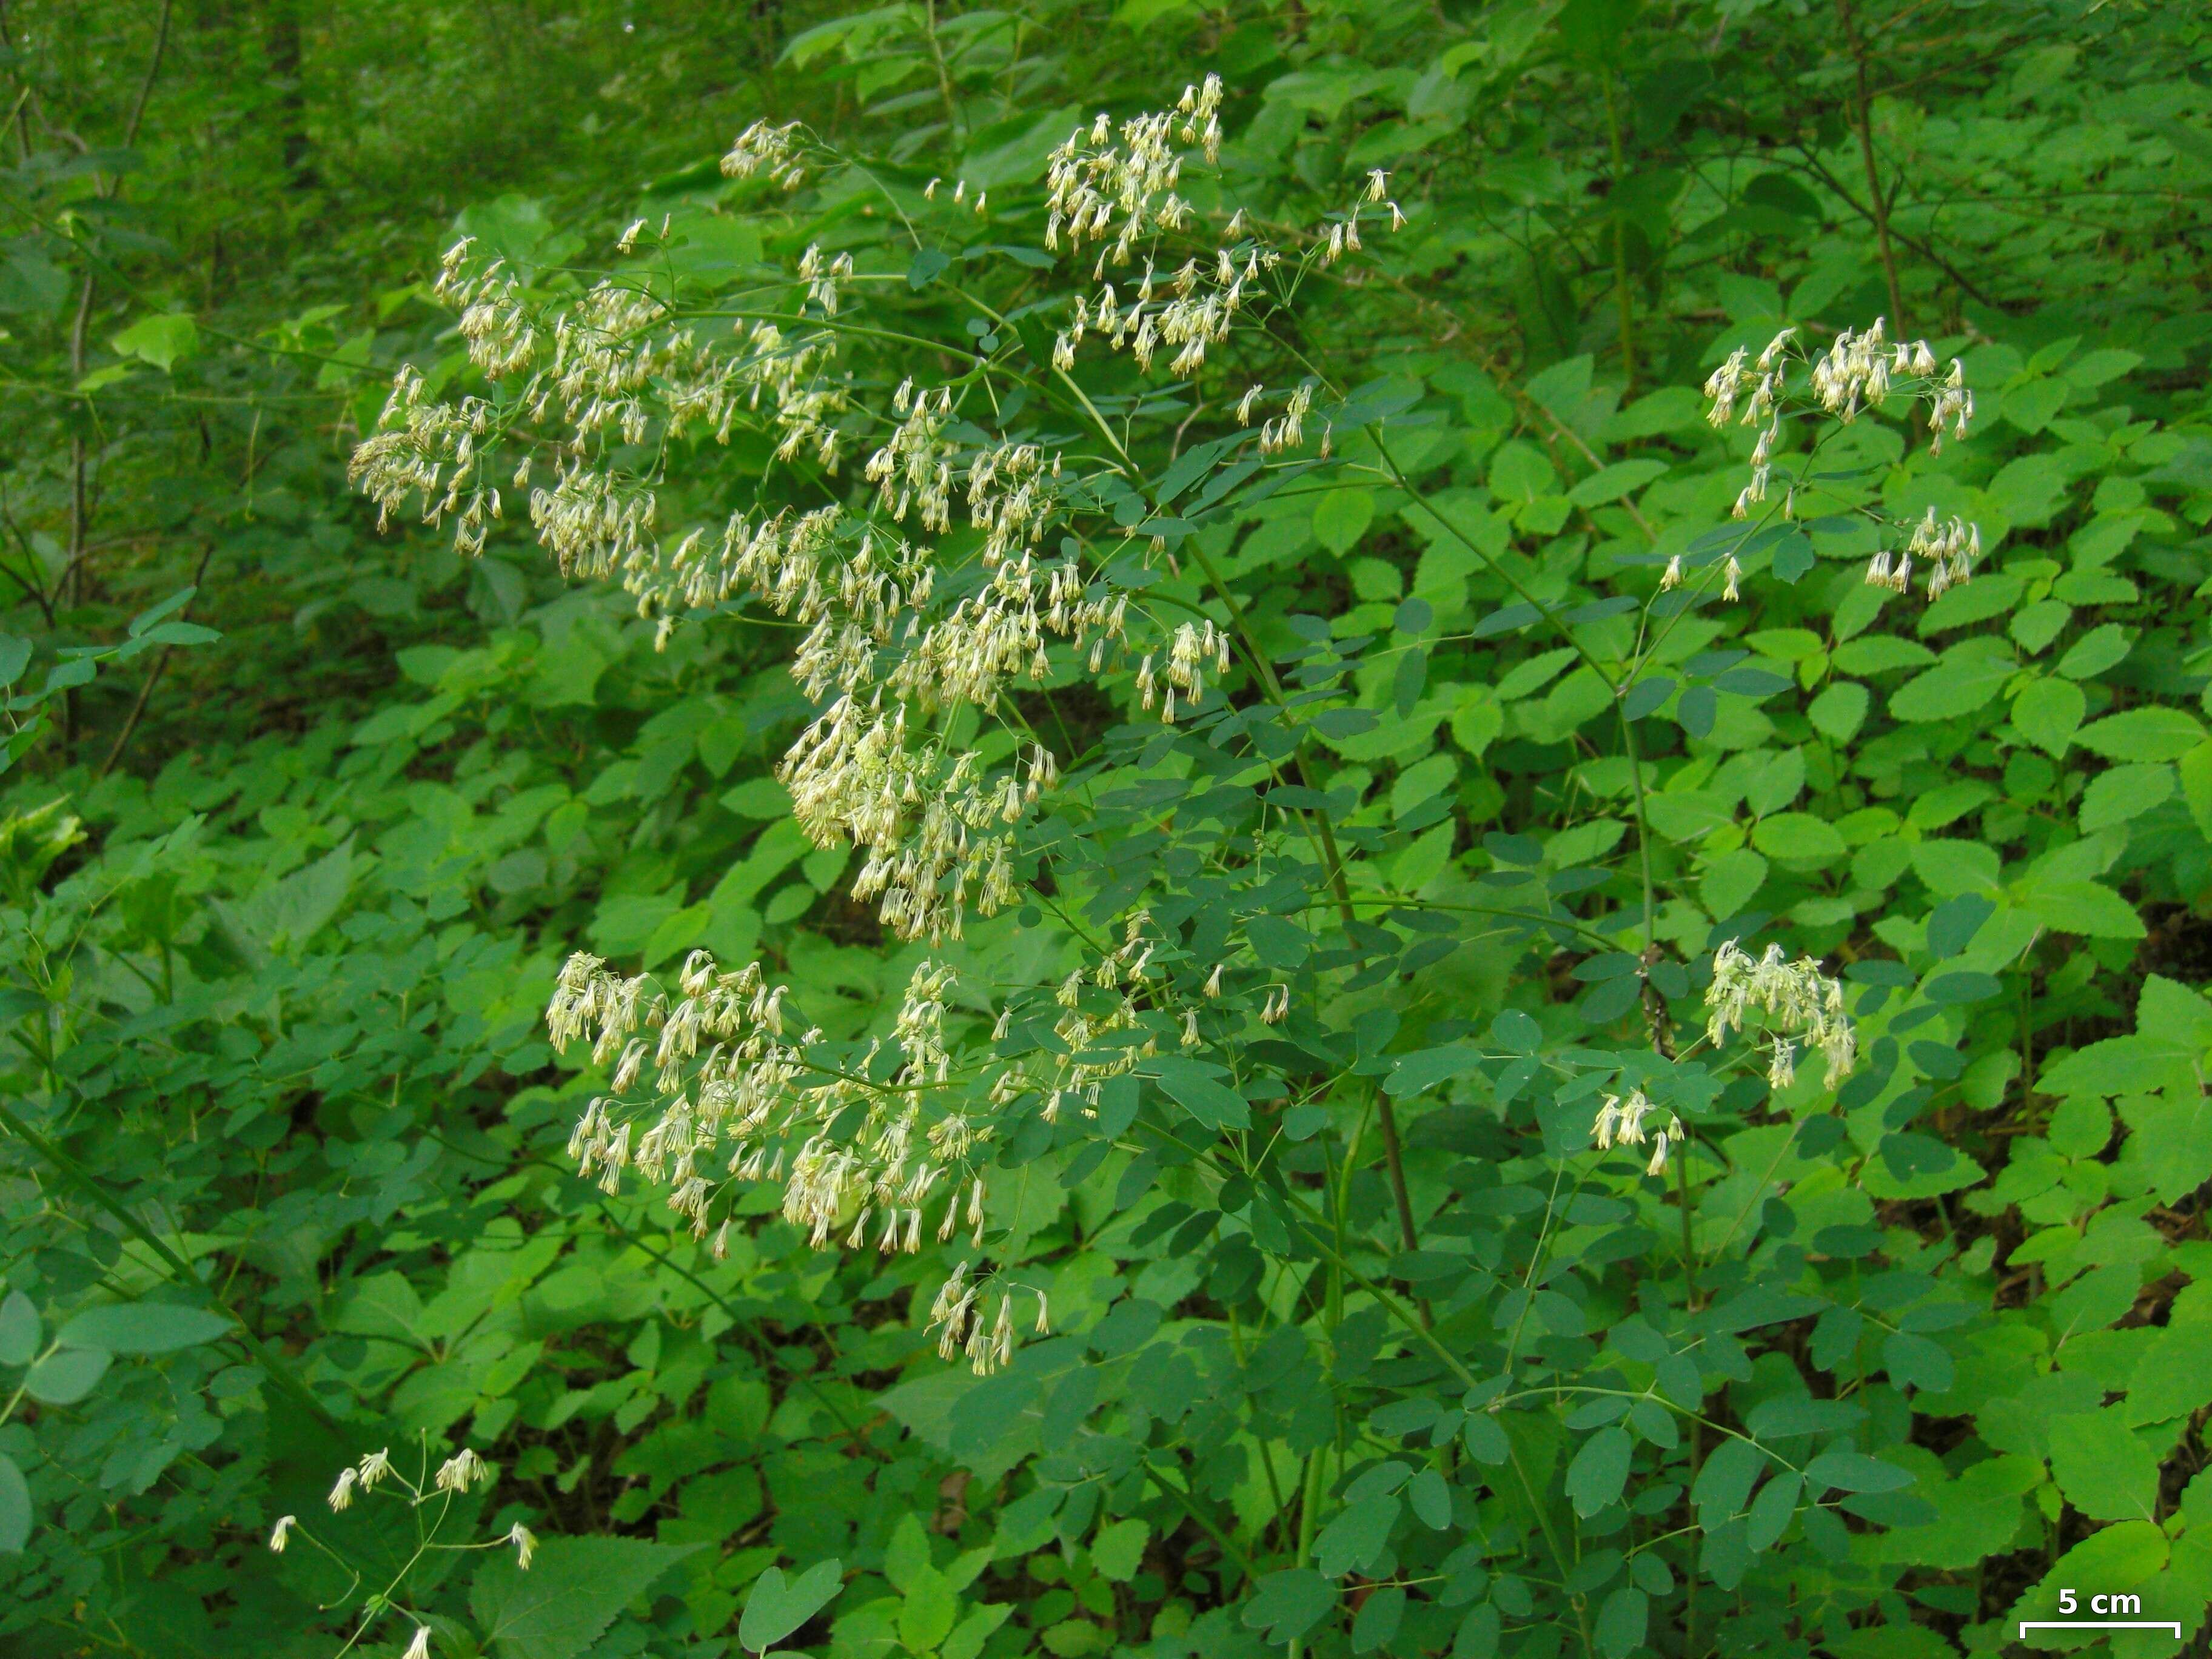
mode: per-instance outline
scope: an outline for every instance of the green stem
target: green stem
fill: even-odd
[[[1260,1574],[1250,1559],[1212,1518],[1206,1514],[1182,1488],[1167,1479],[1164,1472],[1148,1459],[1142,1463],[1146,1474],[1154,1485],[1172,1498],[1243,1573],[1248,1582],[1255,1583]]]
[[[1698,1309],[1693,1221],[1686,1155],[1679,1153],[1675,1158],[1686,1288],[1686,1310],[1693,1315]],[[1693,1569],[1686,1573],[1683,1659],[1697,1659],[1697,1571]],[[1690,1474],[1684,1490],[1693,1491],[1705,1459],[1704,1425],[1701,1418],[1692,1420],[1690,1452]]]
[[[343,1426],[314,1395],[285,1360],[252,1330],[234,1305],[198,1278],[190,1265],[72,1158],[30,1127],[11,1109],[0,1104],[0,1125],[36,1152],[80,1193],[115,1218],[169,1268],[174,1283],[196,1291],[232,1320],[239,1329],[238,1340],[257,1358],[273,1382],[301,1405],[330,1433],[343,1435]]]
[[[1624,386],[1623,400],[1632,395],[1636,380],[1633,301],[1627,264],[1625,219],[1620,198],[1626,184],[1626,169],[1613,71],[1609,66],[1602,70],[1601,81],[1610,150],[1611,179],[1608,204],[1612,210],[1612,236]]]
[[[1905,339],[1908,334],[1895,256],[1892,243],[1888,203],[1882,191],[1878,165],[1871,135],[1870,95],[1865,46],[1849,0],[1836,0],[1836,7],[1855,65],[1855,111],[1862,161],[1869,189],[1869,208],[1876,229],[1878,247],[1890,302],[1893,337]]]
[[[1452,520],[1429,504],[1425,495],[1411,483],[1389,452],[1378,432],[1374,438],[1385,476],[1411,498],[1411,503],[1437,522],[1444,531],[1478,558],[1490,573],[1500,578],[1567,643],[1616,697],[1621,694],[1623,684],[1576,635],[1558,611],[1537,597],[1527,585],[1464,533]]]

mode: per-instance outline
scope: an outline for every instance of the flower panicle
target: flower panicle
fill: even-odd
[[[1754,958],[1730,939],[1716,954],[1712,980],[1705,993],[1708,1041],[1717,1049],[1731,1032],[1743,1030],[1755,1013],[1770,1053],[1769,1079],[1777,1088],[1786,1087],[1794,1080],[1799,1051],[1819,1050],[1826,1062],[1824,1085],[1832,1091],[1856,1068],[1857,1052],[1856,1030],[1844,1009],[1842,984],[1808,957],[1790,961],[1778,943]]]
[[[1954,357],[1944,369],[1927,340],[1891,340],[1883,318],[1863,331],[1842,330],[1826,349],[1808,356],[1796,343],[1796,326],[1780,330],[1754,360],[1746,347],[1735,347],[1705,382],[1708,422],[1718,430],[1737,424],[1759,427],[1750,459],[1750,474],[1731,507],[1731,517],[1742,521],[1770,497],[1783,422],[1794,400],[1847,426],[1869,410],[1882,410],[1899,398],[1923,407],[1931,453],[1940,453],[1946,441],[1966,438],[1974,413],[1973,392],[1966,386],[1964,364]],[[1864,577],[1869,585],[1901,593],[1911,588],[1916,560],[1924,573],[1924,593],[1930,603],[1969,579],[1982,550],[1978,527],[1955,517],[1938,526],[1932,507],[1900,551],[1882,546],[1870,556]],[[1795,519],[1800,479],[1787,485],[1783,503],[1784,517]],[[1792,392],[1792,364],[1802,360],[1810,370],[1802,392]],[[1730,559],[1723,598],[1736,599],[1739,569]],[[1679,569],[1670,564],[1662,588],[1680,581]]]

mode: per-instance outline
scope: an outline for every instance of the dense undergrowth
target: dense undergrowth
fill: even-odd
[[[16,3],[7,24],[0,561],[11,587],[0,999],[0,1643],[24,1654],[980,1655],[1923,1656],[2006,1649],[2069,1587],[2199,1631],[2212,1590],[2206,1057],[2212,1054],[2212,588],[2206,23],[2181,6],[1715,3],[825,9]],[[2034,1643],[2169,1652],[2163,1635],[2043,1632]]]

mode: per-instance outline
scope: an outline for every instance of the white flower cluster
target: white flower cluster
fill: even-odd
[[[1148,653],[1141,660],[1135,680],[1142,708],[1149,711],[1161,700],[1163,723],[1173,724],[1176,716],[1176,693],[1181,692],[1188,705],[1201,702],[1205,690],[1205,673],[1210,665],[1217,676],[1227,673],[1230,665],[1230,636],[1208,619],[1199,623],[1180,623],[1170,637],[1164,674],[1155,672],[1153,654]],[[1165,680],[1164,699],[1160,693],[1160,680]]]
[[[963,1261],[939,1291],[930,1309],[927,1329],[941,1329],[938,1351],[944,1360],[964,1352],[975,1376],[988,1376],[1011,1361],[1018,1340],[1013,1310],[1015,1290],[995,1286],[987,1279],[969,1279],[969,1264]],[[1049,1332],[1048,1306],[1043,1291],[1026,1291],[1036,1302],[1034,1332],[1041,1336]],[[985,1310],[994,1296],[997,1304],[995,1317],[988,1316]]]
[[[1060,508],[1057,483],[1063,465],[1058,453],[1047,459],[1037,445],[1006,443],[977,453],[968,464],[967,494],[971,526],[986,532],[981,556],[986,568],[993,568],[1025,547],[1036,545]]]
[[[778,438],[775,455],[786,463],[811,449],[817,464],[833,472],[841,463],[843,435],[832,421],[851,407],[848,377],[833,378],[826,372],[837,352],[836,336],[825,330],[808,330],[789,335],[773,323],[756,322],[745,335],[746,355],[727,368],[726,383],[715,380],[696,388],[679,380],[665,388],[672,420],[679,431],[686,421],[712,412],[716,441],[724,441],[739,404],[749,412],[759,410],[764,392],[771,398],[770,421]],[[817,278],[812,286],[817,289],[835,278]]]
[[[461,243],[449,253],[439,291],[459,313],[470,357],[504,395],[444,406],[403,373],[382,428],[356,455],[356,475],[386,514],[419,494],[430,517],[459,516],[458,543],[475,552],[500,513],[499,491],[484,478],[487,453],[520,427],[547,453],[551,477],[529,493],[533,528],[567,574],[619,580],[665,641],[678,618],[753,594],[807,628],[792,670],[810,697],[835,700],[787,751],[779,769],[817,845],[844,838],[867,852],[854,890],[902,938],[958,936],[967,908],[992,913],[1015,894],[1010,830],[1056,777],[1056,762],[1040,750],[998,774],[905,719],[972,706],[990,713],[1012,682],[1047,680],[1058,643],[1097,673],[1129,649],[1130,596],[1038,550],[1067,509],[1059,453],[1017,439],[980,443],[960,420],[960,388],[902,382],[865,468],[874,502],[798,510],[764,501],[734,514],[722,529],[666,524],[659,478],[671,439],[701,428],[724,442],[741,419],[773,434],[776,458],[835,470],[854,427],[853,380],[837,369],[841,294],[854,274],[850,258],[809,246],[793,273],[821,326],[785,330],[756,319],[741,336],[699,336],[656,296],[629,281],[603,281],[571,300],[551,300]],[[1230,221],[1220,246],[1156,278],[1148,237],[1186,223],[1192,210],[1176,191],[1188,146],[1218,155],[1223,88],[1212,77],[1187,90],[1179,108],[1079,131],[1054,155],[1050,242],[1103,243],[1096,294],[1082,299],[1057,356],[1065,367],[1085,331],[1098,331],[1148,368],[1164,349],[1176,374],[1197,373],[1280,256]],[[1162,629],[1139,695],[1171,722],[1227,665],[1227,642],[1212,625]],[[794,181],[804,143],[798,127],[757,122],[732,146],[725,170]],[[952,534],[953,495],[963,488],[984,580],[939,605],[936,538]],[[1316,389],[1294,387],[1259,434],[1263,455],[1302,445]],[[1103,278],[1108,251],[1117,263],[1144,253],[1144,273],[1126,298]],[[1356,246],[1360,202],[1330,246]],[[1379,173],[1361,187],[1366,203],[1382,200]],[[529,489],[532,460],[523,459],[511,488]]]
[[[1322,246],[1322,264],[1333,266],[1347,252],[1359,252],[1363,246],[1359,231],[1361,206],[1379,204],[1388,211],[1393,230],[1402,228],[1407,220],[1398,203],[1387,198],[1387,174],[1380,168],[1370,171],[1361,194],[1346,213],[1333,220]]]
[[[530,501],[531,516],[542,544],[555,554],[563,576],[602,579],[617,572],[647,588],[660,556],[656,531],[659,507],[657,492],[634,478],[581,465],[562,465],[552,489],[533,489]]]
[[[565,964],[547,1012],[556,1048],[588,1036],[598,1063],[612,1063],[615,1097],[631,1092],[649,1066],[652,1101],[634,1121],[618,1097],[592,1098],[570,1138],[570,1153],[611,1192],[624,1167],[668,1189],[668,1203],[704,1239],[720,1189],[738,1182],[782,1181],[782,1212],[817,1249],[834,1243],[911,1253],[920,1249],[924,1208],[942,1185],[948,1193],[937,1237],[946,1239],[964,1224],[980,1239],[985,1215],[985,1181],[969,1168],[969,1154],[990,1132],[957,1109],[925,1116],[925,1097],[951,1078],[943,1028],[952,970],[925,960],[912,975],[891,1037],[902,1061],[888,1084],[868,1077],[879,1042],[852,1073],[815,1065],[806,1054],[823,1037],[818,1030],[784,1041],[781,987],[769,987],[757,963],[725,974],[703,951],[687,958],[673,1002],[647,978],[611,975],[599,958],[579,953]],[[849,1133],[833,1137],[830,1127],[856,1106],[860,1121]],[[714,1235],[717,1256],[727,1248],[728,1218]],[[635,1125],[659,1113],[632,1144]]]
[[[1649,1139],[1653,1146],[1647,1165],[1647,1174],[1656,1177],[1665,1170],[1672,1146],[1680,1145],[1686,1137],[1680,1121],[1670,1115],[1668,1123],[1648,1137],[1644,1121],[1655,1108],[1641,1089],[1633,1089],[1626,1097],[1608,1094],[1604,1098],[1594,1125],[1595,1145],[1601,1151],[1617,1145],[1641,1146]]]
[[[992,708],[1012,678],[1041,681],[1050,672],[1049,641],[1088,650],[1093,672],[1127,637],[1128,596],[1089,585],[1072,559],[1041,564],[1030,550],[1054,508],[1049,483],[1057,466],[1031,446],[1001,446],[975,456],[966,471],[971,521],[985,532],[983,585],[924,623],[935,576],[925,556],[901,542],[887,557],[876,553],[871,531],[851,559],[836,560],[828,508],[772,537],[754,531],[739,558],[723,557],[719,568],[748,581],[772,606],[812,623],[792,669],[811,696],[842,693],[788,747],[777,772],[793,794],[799,824],[819,847],[846,841],[868,854],[852,890],[856,899],[878,899],[879,920],[903,938],[961,936],[967,908],[994,915],[1016,896],[1009,830],[1058,779],[1055,758],[1037,746],[1015,769],[988,776],[973,752],[953,753],[937,738],[909,742],[908,707],[927,714],[965,706]],[[947,398],[901,388],[906,421],[870,469],[885,491],[905,462],[892,453],[899,444],[939,450],[933,424],[951,414]],[[920,473],[920,488],[949,493],[952,466],[939,458]],[[878,677],[879,653],[895,648],[897,659]]]
[[[1738,558],[1732,550],[1726,560],[1723,571],[1723,601],[1733,602],[1740,598],[1740,583],[1744,572]],[[1662,593],[1680,586],[1685,578],[1685,566],[1680,554],[1669,558],[1662,572],[1659,586]]]
[[[1883,319],[1878,318],[1865,331],[1841,331],[1826,351],[1810,360],[1809,403],[1841,424],[1850,424],[1865,410],[1883,408],[1895,395],[1927,406],[1931,453],[1940,453],[1946,437],[1964,438],[1973,414],[1973,399],[1957,358],[1939,380],[1937,359],[1926,340],[1890,342]],[[1796,331],[1793,325],[1778,332],[1753,362],[1745,348],[1735,348],[1706,381],[1707,420],[1718,429],[1733,423],[1760,427],[1753,451],[1750,477],[1735,501],[1731,515],[1741,521],[1768,497],[1781,422],[1790,401],[1789,375]],[[1925,592],[1930,602],[1969,577],[1981,546],[1978,528],[1956,518],[1939,527],[1931,511],[1913,531],[1908,549],[1895,558],[1886,546],[1873,554],[1865,575],[1869,584],[1903,593],[1909,589],[1916,556],[1929,569]],[[1723,598],[1735,599],[1741,568],[1729,557]],[[1683,573],[1677,559],[1662,574],[1662,591],[1679,585]],[[1796,483],[1784,497],[1784,517],[1796,517]]]
[[[471,359],[495,380],[514,375],[532,364],[541,341],[535,319],[525,300],[521,281],[501,259],[472,272],[466,260],[474,239],[464,238],[444,254],[440,276],[432,287],[434,296],[459,312],[458,327]]]
[[[1869,561],[1865,582],[1903,594],[1910,587],[1915,556],[1928,565],[1927,597],[1932,602],[1952,586],[1966,582],[1982,549],[1978,526],[1954,516],[1939,523],[1932,504],[1915,526],[1906,549],[1893,566],[1887,550],[1878,550]]]
[[[350,1509],[357,1496],[372,1494],[388,1480],[410,1508],[419,1510],[444,1497],[459,1496],[492,1480],[492,1468],[473,1450],[465,1448],[441,1464],[428,1481],[412,1481],[396,1468],[388,1449],[379,1449],[342,1468],[325,1501],[334,1513]],[[474,1543],[435,1542],[444,1509],[442,1505],[426,1528],[425,1548],[468,1551],[513,1547],[520,1570],[530,1570],[538,1541],[528,1528],[518,1521],[499,1537]],[[351,1562],[315,1538],[294,1514],[285,1514],[274,1522],[267,1543],[271,1553],[284,1553],[295,1534],[352,1572],[356,1587],[362,1576]],[[362,1609],[362,1624],[356,1642],[383,1613],[400,1607],[396,1594],[421,1550],[381,1593],[368,1596]],[[430,1626],[417,1621],[402,1659],[422,1659],[430,1652]]]
[[[1170,276],[1160,276],[1150,246],[1134,296],[1126,299],[1105,277],[1107,264],[1127,265],[1143,243],[1191,223],[1193,207],[1175,191],[1187,158],[1171,141],[1200,147],[1209,162],[1218,161],[1222,84],[1210,75],[1202,86],[1187,88],[1176,111],[1142,114],[1121,124],[1119,144],[1106,115],[1072,135],[1051,156],[1046,249],[1057,251],[1064,231],[1071,251],[1115,233],[1111,247],[1101,247],[1091,274],[1098,293],[1076,296],[1071,323],[1055,338],[1052,362],[1063,374],[1073,368],[1079,348],[1090,334],[1103,336],[1115,351],[1127,349],[1147,374],[1163,347],[1171,352],[1170,373],[1191,377],[1205,364],[1209,348],[1224,342],[1257,283],[1284,260],[1278,249],[1248,234],[1242,210],[1229,220],[1211,254],[1188,258]],[[1319,235],[1315,254],[1324,265],[1359,247],[1362,207],[1380,204],[1395,228],[1406,222],[1396,203],[1386,200],[1386,175],[1377,169],[1368,175],[1358,198]],[[1294,444],[1301,406],[1285,424]],[[1279,428],[1263,448],[1284,447]]]
[[[878,506],[902,522],[916,506],[923,530],[940,533],[949,530],[953,459],[958,447],[942,434],[952,418],[952,397],[949,388],[916,392],[910,379],[902,382],[893,395],[893,409],[902,418],[888,441],[871,456],[865,468],[866,478],[878,485]]]
[[[1191,217],[1191,206],[1176,193],[1184,158],[1171,146],[1171,137],[1201,146],[1210,162],[1218,160],[1221,135],[1218,115],[1224,89],[1218,76],[1208,75],[1201,87],[1186,88],[1176,112],[1147,112],[1122,122],[1117,145],[1110,118],[1101,112],[1087,131],[1079,128],[1048,157],[1047,248],[1057,249],[1064,229],[1072,249],[1116,232],[1110,255],[1115,264],[1127,264],[1139,239],[1179,228]],[[1102,249],[1099,274],[1109,256]]]
[[[1012,862],[1012,837],[1004,832],[1057,776],[1056,763],[1041,746],[1031,751],[1025,780],[1018,769],[990,781],[974,751],[951,752],[936,738],[908,748],[905,706],[864,705],[848,694],[800,732],[779,764],[776,774],[793,795],[796,820],[817,847],[848,841],[868,854],[851,890],[858,900],[878,899],[882,923],[902,938],[961,938],[968,907],[992,915],[1018,896]]]
[[[1751,480],[1738,497],[1732,512],[1736,519],[1747,518],[1749,504],[1765,501],[1771,477],[1771,457],[1778,429],[1786,385],[1788,348],[1796,331],[1786,327],[1771,340],[1753,364],[1747,367],[1747,349],[1737,347],[1705,384],[1705,394],[1713,401],[1705,418],[1717,428],[1725,428],[1735,416],[1735,404],[1747,385],[1751,392],[1739,423],[1762,426],[1753,455]]]
[[[1304,420],[1311,409],[1315,387],[1310,381],[1295,388],[1288,396],[1283,415],[1267,420],[1262,426],[1259,447],[1263,456],[1300,447],[1304,440]],[[1263,392],[1261,387],[1255,386],[1245,394],[1237,409],[1240,423],[1248,422],[1253,407]],[[1328,445],[1326,434],[1322,444],[1325,458]]]
[[[450,407],[429,398],[419,371],[403,366],[375,432],[355,450],[349,477],[379,504],[380,526],[411,495],[420,495],[426,524],[457,515],[456,550],[480,553],[490,522],[501,517],[500,492],[482,477],[489,451],[519,419],[554,427],[555,485],[532,490],[530,511],[538,534],[567,572],[599,576],[650,569],[659,557],[653,534],[658,503],[651,483],[614,465],[610,451],[642,445],[658,420],[670,439],[701,424],[726,442],[737,416],[769,399],[778,458],[789,460],[807,449],[826,470],[836,468],[842,437],[834,422],[850,405],[846,385],[828,376],[836,337],[820,330],[788,336],[771,324],[757,323],[744,337],[742,355],[731,356],[671,323],[667,306],[629,283],[604,280],[550,316],[502,262],[473,263],[466,238],[448,251],[434,292],[458,310],[469,358],[495,384],[526,375],[500,409],[473,397]],[[827,260],[811,247],[798,268],[811,303],[834,315],[841,283],[852,273],[848,257]],[[532,464],[526,458],[514,474],[515,488],[526,486]]]
[[[1068,558],[1042,566],[1026,552],[1018,560],[1000,562],[981,592],[963,597],[910,647],[890,678],[894,689],[927,711],[967,704],[988,708],[995,702],[1005,682],[1019,675],[1041,683],[1050,672],[1048,637],[1065,638],[1079,651],[1089,641],[1093,670],[1103,664],[1108,648],[1123,642],[1127,611],[1127,595],[1086,588],[1080,569]]]
[[[1113,350],[1128,349],[1140,369],[1149,373],[1162,345],[1174,349],[1170,371],[1179,378],[1192,375],[1204,364],[1208,346],[1226,341],[1256,279],[1281,262],[1279,252],[1248,240],[1231,247],[1217,248],[1211,260],[1187,259],[1162,286],[1149,259],[1132,300],[1126,306],[1113,283],[1103,283],[1096,296],[1077,295],[1071,325],[1056,337],[1053,362],[1063,371],[1073,368],[1079,345],[1092,332],[1104,337]]]
[[[794,122],[777,125],[763,119],[756,121],[737,137],[730,151],[720,159],[720,169],[726,177],[750,178],[763,172],[787,191],[796,190],[804,181],[805,173],[799,159],[801,124]]]
[[[1825,1086],[1832,1089],[1855,1068],[1857,1052],[1856,1030],[1844,1009],[1842,985],[1809,957],[1790,962],[1778,945],[1770,945],[1763,956],[1755,959],[1730,940],[1722,945],[1715,958],[1713,979],[1705,994],[1708,1040],[1717,1048],[1731,1030],[1742,1030],[1753,1010],[1762,1014],[1771,1047],[1768,1076],[1772,1087],[1784,1088],[1794,1081],[1800,1050],[1819,1049],[1826,1060]]]
[[[1944,420],[1953,422],[1954,436],[1964,438],[1972,414],[1972,395],[1964,388],[1963,365],[1954,358],[1947,380],[1936,383],[1937,361],[1926,340],[1889,342],[1885,338],[1885,319],[1878,318],[1868,330],[1856,333],[1848,329],[1840,331],[1827,351],[1813,363],[1812,386],[1823,408],[1848,425],[1863,408],[1881,408],[1894,388],[1904,387],[1913,398],[1924,398],[1941,412],[1935,419],[1934,448],[1940,452]]]
[[[375,432],[356,448],[349,465],[349,483],[362,489],[379,507],[378,528],[382,531],[411,496],[420,497],[423,522],[435,527],[449,516],[456,518],[455,550],[468,557],[481,552],[490,524],[501,516],[500,492],[483,478],[483,464],[498,424],[497,411],[485,400],[468,396],[452,404],[429,398],[422,375],[410,365],[399,370]]]

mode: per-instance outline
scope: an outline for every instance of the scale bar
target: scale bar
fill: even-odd
[[[2157,1629],[2171,1631],[2178,1641],[2183,1636],[2182,1627],[2179,1621],[2021,1621],[2018,1628],[2023,1638],[2028,1631],[2039,1629],[2065,1630],[2110,1630]]]

